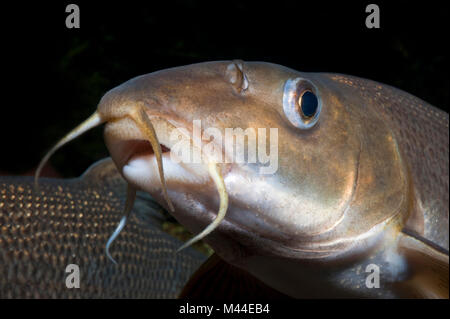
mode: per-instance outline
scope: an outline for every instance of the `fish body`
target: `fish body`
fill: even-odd
[[[251,274],[270,287],[292,297],[448,297],[448,114],[405,92],[373,81],[337,74],[299,72],[282,66],[262,62],[221,61],[203,63],[159,71],[132,79],[106,93],[93,116],[65,138],[55,149],[89,127],[105,123],[105,142],[118,169],[131,188],[144,190],[172,212],[178,221],[207,242],[223,260]],[[258,149],[256,158],[250,153],[252,146],[226,132],[230,129],[243,131],[247,141],[254,139]],[[374,288],[368,283],[368,270],[377,268],[382,285]],[[247,161],[235,160],[239,150],[247,150]],[[198,154],[197,162],[191,155],[188,161],[182,161],[180,153]]]
[[[121,217],[124,202],[122,194],[126,186],[110,159],[105,159],[92,166],[82,177],[74,179],[61,179],[47,178],[40,181],[39,193],[35,193],[33,186],[33,179],[28,177],[0,177],[0,298],[176,298],[191,275],[206,257],[191,248],[176,255],[176,250],[182,242],[174,238],[162,230],[163,216],[157,213],[157,207],[146,194],[140,194],[134,208],[134,213],[127,227],[115,241],[112,254],[121,264],[115,265],[105,257],[105,243]],[[74,271],[69,265],[79,266],[79,287],[66,286],[67,280]]]

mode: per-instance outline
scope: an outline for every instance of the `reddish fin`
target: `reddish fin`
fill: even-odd
[[[215,254],[208,258],[193,275],[183,289],[178,298],[183,299],[224,300],[232,300],[269,299],[269,300],[282,299],[287,299],[289,297],[269,287],[245,271],[237,267],[228,264]]]

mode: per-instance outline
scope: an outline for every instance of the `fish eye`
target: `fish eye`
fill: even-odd
[[[317,98],[313,92],[309,91],[304,91],[304,93],[300,96],[298,104],[303,115],[304,116],[308,118],[314,116],[317,110],[318,106],[318,102]]]
[[[314,126],[318,121],[322,105],[321,102],[320,96],[316,87],[308,80],[301,78],[297,78],[293,79],[288,79],[285,84],[283,98],[283,109],[286,116],[291,123],[296,127],[302,129],[308,129]]]

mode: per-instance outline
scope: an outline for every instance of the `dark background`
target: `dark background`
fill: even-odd
[[[135,76],[170,67],[210,60],[237,59],[266,61],[281,64],[300,71],[345,73],[368,78],[403,89],[442,109],[447,109],[449,101],[448,54],[447,48],[448,38],[449,9],[445,2],[427,1],[416,2],[406,1],[283,1],[261,2],[209,1],[111,2],[74,0],[54,2],[21,2],[1,4],[2,94],[0,120],[0,174],[26,174],[36,166],[43,155],[57,140],[91,114],[104,93],[115,86]],[[96,160],[108,155],[103,142],[101,128],[97,128],[57,152],[51,160],[51,165],[63,176],[77,176]],[[365,24],[365,6],[373,2],[381,7],[381,29],[366,29]],[[79,4],[81,12],[81,29],[67,29],[65,6],[70,3]]]

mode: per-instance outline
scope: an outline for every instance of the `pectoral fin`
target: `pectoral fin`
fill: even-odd
[[[398,246],[399,253],[405,257],[408,263],[409,270],[409,277],[396,286],[401,291],[401,295],[405,295],[409,298],[449,298],[449,256],[448,252],[425,239],[420,236],[405,230],[400,235]]]

